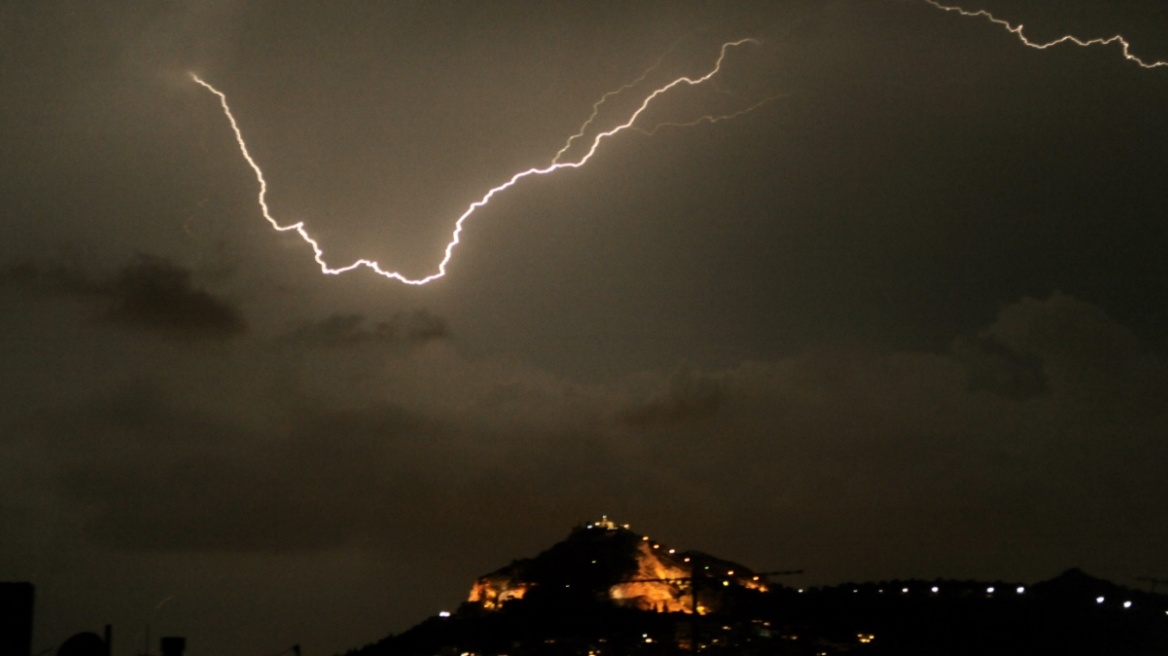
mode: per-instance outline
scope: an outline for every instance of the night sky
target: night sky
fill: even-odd
[[[115,656],[140,652],[144,635],[187,635],[190,655],[267,656],[299,642],[313,656],[360,646],[462,602],[474,577],[541,550],[602,513],[675,547],[702,550],[760,569],[806,569],[795,585],[902,577],[1047,579],[1072,566],[1127,585],[1168,574],[1168,320],[1167,69],[1143,70],[1114,47],[1030,49],[1002,27],[912,0],[599,2],[43,2],[0,4],[0,578],[38,586],[34,652],[54,648],[73,632],[115,624]],[[364,271],[325,277],[297,236],[271,230],[256,203],[257,186],[215,97],[189,79],[193,71],[224,92],[270,185],[268,200],[277,219],[304,222],[336,265],[367,256],[416,277],[433,272],[459,213],[517,171],[547,164],[603,95],[651,70],[643,83],[605,104],[599,121],[618,119],[656,85],[709,70],[725,40],[759,39],[729,52],[714,84],[660,98],[642,128],[762,105],[732,120],[610,138],[585,167],[523,181],[469,219],[446,278],[409,288]],[[1144,60],[1168,59],[1168,12],[1157,2],[979,0],[1034,38],[1125,36]]]

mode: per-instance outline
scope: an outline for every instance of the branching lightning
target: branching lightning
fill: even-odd
[[[651,128],[642,128],[636,127],[632,128],[648,136],[653,136],[660,130],[667,128],[682,128],[693,127],[704,123],[712,124],[727,120],[733,119],[753,111],[774,100],[775,96],[762,100],[741,110],[721,115],[704,115],[693,120],[684,122],[670,121],[657,123]]]
[[[345,266],[335,267],[326,263],[324,251],[316,239],[311,236],[303,221],[285,225],[273,218],[266,200],[268,186],[262,170],[249,151],[238,123],[223,92],[192,72],[190,78],[216,96],[233,132],[241,154],[253,171],[259,187],[257,199],[264,218],[277,232],[294,232],[312,248],[316,262],[323,274],[336,275],[364,267],[386,278],[410,285],[420,286],[444,277],[460,239],[465,222],[478,210],[489,203],[494,196],[512,187],[525,178],[547,175],[559,170],[579,168],[589,161],[603,142],[624,131],[632,129],[651,134],[657,129],[666,125],[694,125],[704,122],[713,123],[752,111],[770,100],[765,100],[743,110],[722,116],[704,116],[689,123],[668,123],[646,129],[633,126],[653,102],[673,89],[683,86],[698,86],[708,81],[720,72],[730,49],[748,44],[757,45],[757,40],[747,38],[723,43],[714,65],[704,74],[697,77],[681,76],[649,92],[637,107],[617,126],[595,133],[584,154],[573,160],[563,160],[573,144],[585,136],[606,101],[632,88],[644,80],[656,64],[635,80],[605,94],[592,107],[591,115],[554,156],[548,166],[531,168],[514,174],[506,181],[488,190],[482,197],[470,204],[454,223],[453,232],[435,272],[420,278],[411,278],[402,273],[384,268],[375,260],[359,259]]]
[[[934,0],[925,0],[928,4],[947,12],[954,12],[962,16],[972,18],[984,18],[990,22],[1000,26],[1016,36],[1024,45],[1036,49],[1043,50],[1059,45],[1068,43],[1082,47],[1099,46],[1105,46],[1119,44],[1124,58],[1146,69],[1152,69],[1168,66],[1168,62],[1162,61],[1146,61],[1131,53],[1131,44],[1121,34],[1103,38],[1084,39],[1071,35],[1067,35],[1048,42],[1041,42],[1033,41],[1025,35],[1023,24],[1013,24],[1003,19],[998,18],[986,10],[971,11],[955,6],[946,5]]]
[[[593,104],[591,113],[576,133],[572,135],[566,140],[564,145],[551,160],[553,164],[558,163],[571,148],[575,141],[584,137],[588,129],[597,118],[603,105],[609,100],[616,97],[633,88],[644,81],[654,70],[658,68],[664,58],[677,44],[675,43],[638,77],[616,89],[606,92]]]

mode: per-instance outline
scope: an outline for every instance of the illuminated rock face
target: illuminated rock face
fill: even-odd
[[[496,611],[511,601],[525,599],[533,603],[554,603],[568,599],[610,602],[622,606],[657,612],[706,613],[718,609],[726,593],[745,589],[765,592],[768,588],[763,580],[742,566],[696,552],[678,552],[604,518],[597,522],[578,527],[566,539],[534,558],[516,561],[511,565],[479,578],[473,585],[467,603],[482,610]],[[692,590],[695,573],[698,581],[698,599],[695,607]]]
[[[468,599],[469,603],[476,604],[487,610],[494,610],[499,608],[506,602],[516,599],[522,599],[529,586],[521,582],[515,581],[509,577],[495,574],[482,577],[476,581],[472,588]]]
[[[609,598],[618,604],[633,606],[642,610],[652,610],[660,612],[691,612],[693,605],[690,590],[690,567],[683,558],[667,552],[661,554],[661,546],[643,540],[638,546],[636,556],[637,570],[629,582],[619,582],[609,588]]]

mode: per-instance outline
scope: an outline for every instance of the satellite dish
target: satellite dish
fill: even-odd
[[[63,643],[57,651],[57,656],[108,656],[108,649],[105,640],[94,632],[82,632],[72,636]]]

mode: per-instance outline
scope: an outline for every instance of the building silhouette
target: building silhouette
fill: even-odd
[[[34,600],[35,592],[33,584],[28,582],[0,582],[0,656],[30,656],[31,650]]]

